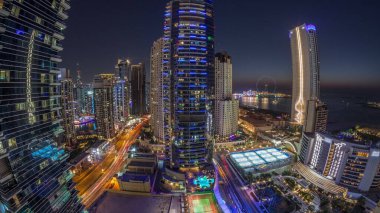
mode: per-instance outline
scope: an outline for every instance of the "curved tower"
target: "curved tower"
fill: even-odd
[[[290,35],[292,56],[293,76],[292,107],[291,118],[293,122],[301,125],[305,124],[306,117],[307,105],[309,100],[319,100],[319,81],[320,63],[317,45],[316,26],[309,24],[304,24],[297,27],[290,31]]]

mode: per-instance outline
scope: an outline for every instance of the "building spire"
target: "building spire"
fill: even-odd
[[[77,85],[78,85],[82,84],[81,79],[80,72],[80,68],[79,63],[76,64],[77,68],[77,83],[76,81]]]

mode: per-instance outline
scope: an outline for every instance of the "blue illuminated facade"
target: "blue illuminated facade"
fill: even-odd
[[[164,111],[168,114],[164,120],[167,131],[167,156],[170,167],[177,168],[186,168],[201,167],[207,163],[207,159],[210,136],[209,122],[212,111],[211,97],[213,93],[214,65],[214,14],[213,1],[209,0],[173,0],[168,3],[166,8],[164,29],[163,68],[163,77],[164,101]]]
[[[0,212],[81,212],[83,207],[79,201],[77,192],[74,188],[70,166],[67,162],[69,155],[63,149],[64,145],[63,136],[64,131],[61,126],[62,109],[60,102],[61,97],[59,77],[59,64],[62,60],[58,54],[62,49],[63,31],[66,27],[65,21],[68,17],[66,10],[70,9],[69,0],[0,0]]]

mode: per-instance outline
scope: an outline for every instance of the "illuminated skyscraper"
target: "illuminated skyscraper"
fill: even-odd
[[[81,98],[82,105],[82,109],[81,110],[83,114],[88,115],[94,115],[94,101],[93,88],[92,84],[84,84],[83,87],[83,94]]]
[[[145,89],[145,67],[143,63],[140,63],[135,65],[131,65],[131,74],[130,72],[131,78],[131,114],[134,115],[142,115],[146,113],[146,99],[145,94],[146,96]]]
[[[131,112],[131,80],[130,65],[130,61],[127,59],[118,59],[118,61],[116,65],[115,66],[116,76],[120,77],[119,78],[119,80],[124,80],[125,88],[124,95],[125,95],[123,104],[124,112],[127,116],[129,116]]]
[[[78,196],[71,179],[73,175],[69,170],[70,166],[66,163],[69,155],[61,146],[63,141],[63,130],[61,126],[60,85],[58,78],[60,71],[58,67],[62,60],[57,54],[64,49],[60,43],[64,39],[63,31],[66,27],[65,21],[68,17],[65,11],[70,8],[69,1],[65,0],[57,1],[44,1],[26,0],[20,1],[0,0],[0,117],[0,211],[5,212],[80,212],[83,207],[78,201]]]
[[[118,129],[122,129],[126,123],[127,120],[129,115],[128,112],[129,112],[129,108],[128,95],[127,96],[128,91],[127,88],[128,88],[127,84],[129,84],[122,78],[118,77],[117,76],[115,80],[114,91],[114,118],[117,130]]]
[[[100,74],[95,76],[93,85],[94,87],[94,96],[95,116],[97,125],[98,135],[106,139],[109,139],[115,136],[114,108],[114,94],[115,76],[112,74]]]
[[[162,37],[154,42],[151,51],[151,55],[150,88],[150,106],[151,122],[153,134],[157,140],[161,143],[165,143],[165,137],[168,138],[168,134],[167,125],[165,125],[164,118],[165,113],[164,106],[165,98],[164,98],[163,75],[163,68],[162,64],[163,56],[163,51],[162,53],[164,43]]]
[[[215,57],[215,117],[214,121],[215,131],[215,135],[220,137],[220,139],[231,136],[232,134],[236,133],[238,125],[238,119],[239,101],[233,99],[232,92],[232,61],[230,56],[226,53],[217,53]]]
[[[309,100],[307,105],[307,109],[306,114],[307,115],[304,126],[303,131],[306,132],[310,133],[317,132],[326,132],[327,128],[328,108],[326,104],[318,100]]]
[[[61,83],[61,98],[62,114],[62,118],[63,120],[62,125],[65,131],[64,138],[65,138],[65,142],[67,146],[74,147],[76,144],[76,137],[74,123],[75,116],[74,103],[74,92],[73,94],[74,83],[71,77],[70,72],[68,69],[61,69],[61,73],[59,79]]]
[[[165,103],[170,104],[169,108],[164,107],[165,113],[170,114],[170,122],[164,125],[171,125],[168,129],[171,136],[167,151],[169,166],[175,168],[189,168],[201,166],[207,164],[208,147],[210,139],[210,123],[212,119],[211,115],[212,111],[210,101],[214,88],[214,9],[212,0],[173,0],[167,3],[166,9],[164,29],[163,68],[163,85]]]
[[[307,110],[307,105],[309,100],[318,100],[320,87],[319,79],[320,63],[318,52],[316,30],[316,26],[304,24],[297,27],[290,31],[291,48],[292,56],[293,76],[292,99],[291,121],[304,126],[307,116],[306,114]]]

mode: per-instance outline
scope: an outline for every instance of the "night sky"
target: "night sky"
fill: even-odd
[[[322,85],[326,87],[336,86],[367,87],[375,87],[380,84],[380,0],[245,0],[215,0],[216,26],[216,51],[225,50],[233,57],[234,86],[236,90],[255,88],[257,79],[273,79],[279,87],[289,87],[291,80],[291,66],[290,43],[288,33],[291,28],[304,23],[311,23],[317,26],[318,40],[321,62],[321,77]],[[150,48],[153,42],[163,34],[163,16],[166,0],[93,0],[89,1],[73,0],[71,4],[65,37],[62,66],[75,71],[77,62],[79,63],[83,80],[87,82],[91,82],[94,74],[108,72],[114,72],[114,66],[118,58],[130,58],[136,63],[142,61],[149,63]]]

